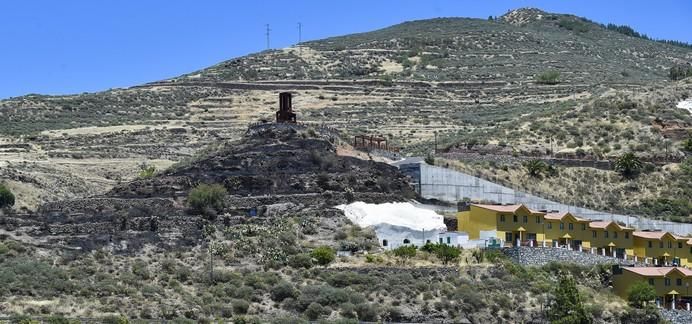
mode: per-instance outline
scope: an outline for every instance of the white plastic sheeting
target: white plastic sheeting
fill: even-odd
[[[692,114],[692,100],[685,100],[687,101],[682,101],[677,104],[677,108],[679,108],[687,110],[688,112]]]
[[[428,242],[437,243],[440,233],[447,231],[442,216],[432,210],[418,207],[408,202],[397,203],[370,204],[362,202],[355,202],[350,204],[335,206],[339,209],[343,210],[347,218],[361,227],[373,227],[377,235],[380,244],[386,248],[394,248],[404,244],[410,244],[421,246]]]

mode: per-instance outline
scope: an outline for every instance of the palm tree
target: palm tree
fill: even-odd
[[[534,159],[526,162],[524,165],[526,168],[529,175],[533,177],[539,177],[543,171],[544,171],[548,168],[547,167],[544,161],[538,159]]]
[[[630,177],[635,175],[643,168],[643,164],[635,154],[631,152],[628,152],[618,157],[614,164],[615,170],[621,174],[626,177]]]

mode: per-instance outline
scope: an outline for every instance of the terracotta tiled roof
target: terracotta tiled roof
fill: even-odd
[[[686,276],[692,276],[692,270],[686,268],[678,267],[623,267],[622,269],[644,276],[664,276],[668,274],[672,271],[675,270],[679,271]]]
[[[665,232],[662,232],[658,231],[654,232],[646,231],[636,231],[632,234],[636,237],[644,238],[649,239],[660,239],[665,235],[669,233]]]
[[[525,206],[521,204],[509,205],[498,205],[476,204],[472,204],[472,206],[474,206],[482,208],[499,212],[509,212],[513,213],[516,212],[519,208],[523,207],[527,209],[532,213],[542,213],[537,211],[532,210]]]
[[[582,218],[581,218],[574,215],[568,212],[558,212],[556,213],[549,213],[545,214],[545,219],[554,220],[561,220],[568,214],[575,218],[578,221],[586,222],[590,220]]]
[[[589,227],[591,228],[600,229],[604,229],[613,224],[619,228],[621,230],[633,230],[633,228],[622,226],[617,223],[610,221],[595,221],[589,223]]]

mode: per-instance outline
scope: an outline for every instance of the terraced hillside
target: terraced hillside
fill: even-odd
[[[345,139],[359,133],[382,133],[407,152],[429,153],[436,132],[443,145],[478,143],[507,147],[521,155],[553,147],[554,151],[583,149],[588,152],[600,142],[603,123],[614,123],[628,134],[609,144],[609,154],[618,154],[630,147],[667,138],[654,125],[675,125],[684,132],[692,125],[690,118],[679,113],[671,103],[692,95],[687,83],[675,84],[667,80],[670,67],[692,62],[692,49],[627,36],[574,16],[547,13],[531,9],[521,9],[494,20],[447,18],[408,22],[372,32],[308,42],[289,48],[267,51],[234,59],[173,79],[125,89],[66,96],[29,95],[0,101],[0,174],[19,195],[18,206],[33,208],[36,202],[102,193],[120,182],[134,178],[143,162],[162,168],[193,155],[200,148],[238,138],[253,121],[272,118],[278,91],[293,91],[300,120],[337,127]],[[630,96],[642,97],[641,104],[623,110],[616,105]],[[557,71],[558,79],[545,81],[541,77]],[[648,150],[661,152],[670,148],[648,145]],[[83,161],[97,161],[107,167],[95,168]],[[563,134],[551,143],[552,131]],[[677,148],[680,137],[674,137],[672,148]],[[603,117],[603,111],[616,112]]]

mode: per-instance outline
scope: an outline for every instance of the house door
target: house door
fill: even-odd
[[[514,243],[512,237],[513,239],[513,236],[511,232],[507,232],[505,235],[505,242],[508,243],[512,244]]]
[[[618,248],[614,251],[616,252],[616,257],[621,259],[624,258],[625,254],[625,249],[623,248]]]
[[[536,233],[527,233],[526,238],[527,241],[529,241],[533,242],[533,246],[537,246],[537,240],[536,242],[537,237]]]
[[[572,242],[572,246],[571,246],[573,250],[577,250],[579,247],[580,246],[582,245],[582,241],[580,240],[573,240]]]

